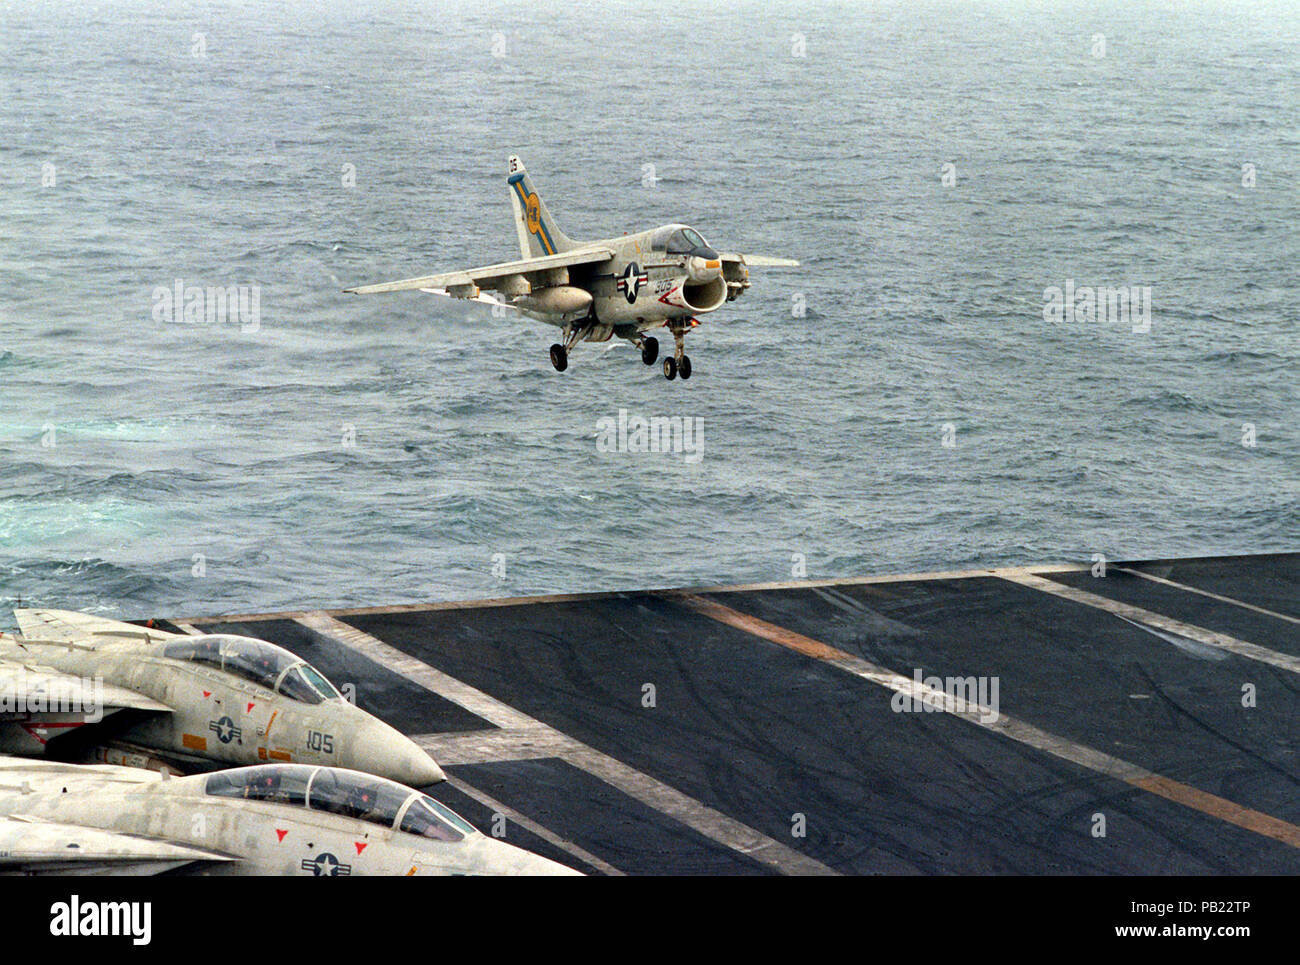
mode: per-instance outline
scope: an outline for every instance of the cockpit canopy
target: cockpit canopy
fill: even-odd
[[[342,769],[289,764],[268,764],[216,772],[206,779],[203,792],[209,796],[259,801],[296,806],[362,820],[406,833],[447,842],[457,842],[477,832],[473,826],[436,800],[393,781]]]
[[[196,636],[169,642],[162,650],[163,657],[208,665],[304,703],[317,704],[325,700],[342,699],[341,695],[321,673],[302,659],[282,648],[262,640],[230,634],[213,634]]]
[[[701,249],[708,253],[704,257],[718,257],[716,253],[696,230],[688,226],[680,224],[669,224],[658,229],[651,235],[650,245],[653,250],[665,252],[669,254],[683,254],[694,253]]]

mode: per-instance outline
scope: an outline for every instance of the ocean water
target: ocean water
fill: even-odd
[[[1294,550],[1300,545],[1300,11],[1297,3],[914,3],[395,2],[256,3],[0,3],[0,625],[17,601],[122,615],[189,615],[1063,561]],[[563,230],[580,239],[687,220],[719,248],[799,257],[802,269],[754,269],[752,289],[689,336],[694,378],[668,383],[624,342],[580,345],[562,376],[547,364],[552,328],[416,293],[354,298],[340,288],[517,257],[504,176],[507,154],[521,154]],[[598,426],[619,413],[703,420],[702,455],[599,451]],[[154,293],[179,281],[189,286],[257,286],[258,323],[169,321]],[[1046,291],[1069,285],[1149,288],[1150,319],[1045,318]]]

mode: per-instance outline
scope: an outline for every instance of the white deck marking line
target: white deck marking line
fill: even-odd
[[[527,727],[486,731],[482,730],[459,733],[441,733],[410,735],[412,739],[438,761],[439,765],[472,764],[506,761],[534,760],[551,757],[562,757],[571,747],[571,741],[551,729]]]
[[[1231,636],[1185,623],[1163,615],[1033,575],[1028,572],[1002,574],[999,578],[1101,610],[1181,636],[1191,640],[1295,673],[1300,673],[1300,657],[1283,654]]]
[[[1155,773],[1131,763],[1001,714],[995,720],[990,709],[959,701],[952,696],[829,645],[703,597],[684,597],[680,602],[704,616],[824,662],[890,690],[895,691],[985,729],[1070,762],[1251,831],[1300,849],[1300,826],[1248,808]]]
[[[547,732],[547,740],[564,751],[555,755],[655,810],[660,811],[715,842],[782,873],[794,875],[836,875],[833,869],[641,772],[612,757],[590,747],[354,627],[337,620],[322,610],[300,615],[297,622],[340,643],[504,729],[527,730],[531,735]]]
[[[996,577],[1005,572],[1031,571],[1041,573],[1075,572],[1087,570],[1091,564],[1045,564],[1027,568],[1019,567],[893,574],[820,580],[807,580],[692,587],[642,588],[613,591],[542,595],[331,609],[324,611],[336,617],[425,612],[595,601],[631,596],[661,596],[703,593],[738,592],[777,589],[803,589],[827,586],[845,586],[922,581]],[[283,620],[297,620],[304,615],[303,610],[260,613],[185,617],[189,622],[199,624]]]
[[[296,622],[339,642],[432,692],[439,694],[499,728],[517,730],[530,728],[538,724],[532,718],[366,633],[336,619],[321,610],[300,615]]]
[[[1127,567],[1118,566],[1114,569],[1154,582],[1230,604],[1265,615],[1295,624],[1300,625],[1300,618],[1272,610],[1185,584]]]
[[[576,844],[555,834],[548,829],[475,787],[456,777],[447,774],[447,782],[458,790],[540,838],[609,876],[626,876],[623,872],[587,851]]]
[[[1230,659],[1230,654],[1220,649],[1206,646],[1186,638],[1157,629],[1144,623],[1133,620],[1120,614],[1113,614],[1115,618],[1123,621],[1140,630],[1194,654],[1203,655],[1208,659],[1219,661]]]
[[[739,592],[870,585],[903,582],[918,582],[995,577],[1006,571],[1019,571],[1023,567],[1012,567],[881,575],[815,580],[784,581],[687,588],[657,591],[659,595],[694,595],[702,593],[732,593]],[[1033,572],[1046,573],[1063,573],[1087,570],[1091,564],[1045,564],[1031,568]]]
[[[187,622],[182,620],[170,621],[172,624],[184,633],[190,635],[202,635],[204,632]]]

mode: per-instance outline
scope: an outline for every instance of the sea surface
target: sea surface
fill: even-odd
[[[916,571],[1013,564],[1300,550],[1300,3],[935,3],[403,2],[255,3],[0,3],[0,626],[19,602],[135,618]],[[688,339],[694,378],[669,383],[625,342],[579,345],[565,374],[550,369],[547,325],[417,293],[353,297],[343,287],[517,258],[505,177],[508,154],[522,156],[561,228],[582,239],[686,220],[718,248],[800,258],[801,269],[755,269],[745,297],[706,318]],[[704,428],[701,455],[599,450],[599,425],[627,417],[680,417]],[[170,318],[158,292],[184,286],[243,286],[258,297],[256,320]],[[1136,286],[1150,316],[1051,318],[1051,289]]]

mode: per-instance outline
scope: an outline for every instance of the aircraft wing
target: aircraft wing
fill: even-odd
[[[35,874],[94,875],[156,874],[195,862],[227,862],[233,860],[230,856],[164,841],[76,825],[52,822],[22,815],[0,816],[0,875]]]
[[[800,267],[800,262],[793,259],[771,256],[753,254],[723,253],[720,256],[721,260],[736,262],[749,266],[760,267]]]
[[[513,276],[522,276],[527,280],[530,275],[557,269],[602,262],[614,257],[613,249],[601,246],[589,246],[552,255],[421,277],[344,289],[346,293],[369,294],[411,290],[444,289],[455,296],[457,289],[463,290],[468,298],[478,294],[474,289],[494,289]]]
[[[33,640],[74,643],[88,643],[99,637],[125,636],[155,640],[177,639],[185,635],[154,629],[150,629],[116,620],[70,611],[47,609],[14,609],[13,614],[23,635]]]
[[[503,299],[484,292],[466,299],[462,299],[493,307],[503,308],[516,312],[520,311],[520,307]],[[449,298],[454,296],[445,288],[430,287],[418,289],[423,292]]]
[[[81,713],[81,708],[106,714],[115,710],[130,708],[161,713],[171,713],[173,709],[165,704],[126,688],[66,673],[34,663],[24,663],[15,658],[22,650],[15,650],[0,658],[0,692],[13,710],[0,706],[0,722],[19,719],[38,731],[42,719],[54,715],[66,717],[70,711],[58,708],[78,708],[71,713]],[[19,705],[26,709],[16,710]]]
[[[75,786],[82,790],[88,787],[102,787],[114,784],[138,785],[152,783],[165,779],[164,775],[156,771],[134,767],[100,764],[79,764],[38,758],[34,759],[0,753],[0,791],[22,790],[25,785],[37,791],[49,790],[54,787],[66,788]]]

